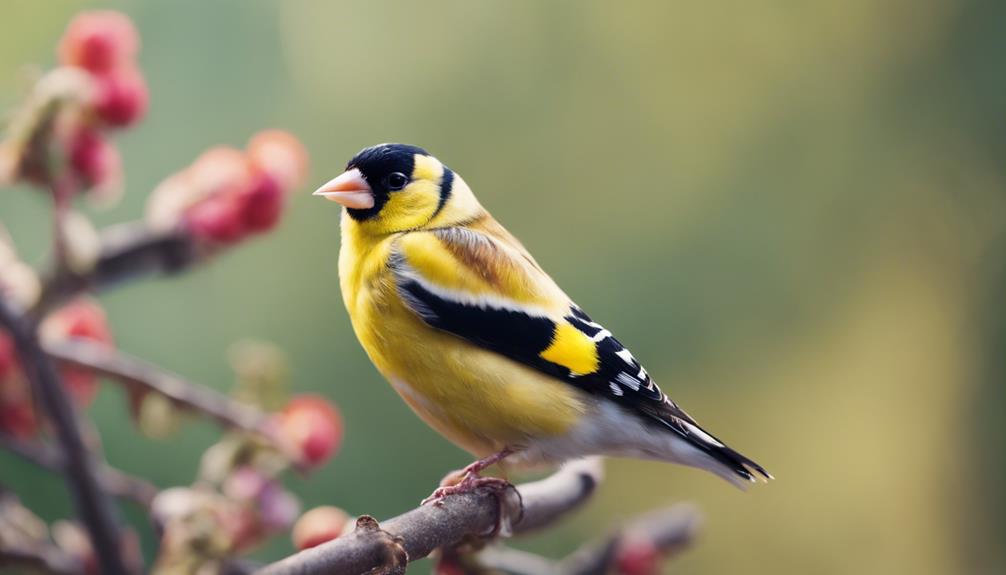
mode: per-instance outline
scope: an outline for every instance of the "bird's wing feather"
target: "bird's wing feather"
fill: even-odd
[[[610,332],[595,322],[567,298],[548,276],[530,260],[523,259],[523,248],[507,246],[489,235],[462,228],[404,234],[394,247],[390,263],[400,298],[426,323],[551,375],[586,391],[607,396],[621,403],[641,408],[665,406],[666,397],[632,355]],[[692,419],[680,411],[676,416],[687,421]]]
[[[728,465],[741,476],[751,480],[747,467],[763,472],[759,466],[728,448],[708,433],[659,389],[633,355],[608,331],[575,305],[558,287],[516,240],[498,225],[483,232],[459,227],[403,234],[395,243],[389,262],[399,296],[403,302],[427,324],[536,369],[594,395],[606,397],[629,410],[665,426]]]

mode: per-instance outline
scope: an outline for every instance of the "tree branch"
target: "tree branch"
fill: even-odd
[[[82,575],[84,571],[83,567],[75,560],[51,544],[44,548],[11,548],[0,545],[0,567],[10,566],[15,568],[24,567],[31,569],[31,572],[41,571],[53,575]]]
[[[84,567],[55,545],[47,536],[47,528],[41,520],[22,505],[16,495],[0,484],[0,567],[26,568],[31,572],[42,572],[59,575],[82,575]]]
[[[115,506],[97,482],[98,466],[84,444],[74,409],[66,394],[52,362],[41,348],[33,325],[12,309],[4,299],[0,297],[0,323],[10,332],[26,377],[32,384],[52,423],[65,457],[64,477],[73,496],[81,520],[88,530],[103,572],[110,575],[120,575],[128,572],[119,550],[121,542]]]
[[[515,533],[524,533],[542,528],[550,525],[570,511],[586,501],[592,495],[603,478],[603,464],[600,458],[592,457],[569,462],[558,472],[538,481],[522,484],[519,489],[523,503],[523,515],[520,522],[514,525]]]
[[[189,235],[180,230],[165,232],[153,232],[142,222],[131,222],[106,228],[101,234],[102,247],[100,256],[94,267],[89,273],[81,275],[58,267],[44,282],[41,297],[31,313],[36,318],[40,318],[69,299],[87,290],[101,290],[143,275],[159,273],[175,273],[189,266],[197,258],[197,250]]]
[[[679,504],[668,508],[651,512],[636,519],[615,532],[599,544],[587,545],[558,563],[560,571],[563,575],[600,575],[611,572],[620,555],[630,546],[652,546],[664,561],[686,548],[693,542],[701,524],[701,515],[694,506],[687,504]]]
[[[156,393],[169,399],[180,409],[206,415],[226,427],[248,432],[273,442],[273,438],[268,429],[266,415],[254,407],[237,402],[208,388],[190,383],[181,377],[114,349],[81,339],[45,343],[44,347],[49,356],[60,361],[95,372],[137,390]]]
[[[147,508],[158,492],[158,488],[145,479],[133,476],[107,465],[98,467],[98,479],[103,489],[111,495],[132,501]],[[62,473],[66,464],[65,459],[55,447],[41,442],[20,440],[8,434],[0,433],[0,447],[38,466],[56,473]]]
[[[658,556],[654,560],[667,561],[692,543],[701,523],[701,517],[696,508],[687,504],[678,504],[666,509],[655,511],[632,520],[601,541],[585,545],[558,562],[524,551],[503,547],[490,547],[477,554],[480,566],[514,575],[601,575],[616,571],[619,554],[630,545],[650,546]]]
[[[602,468],[599,457],[568,463],[549,478],[516,487],[522,504],[511,498],[499,496],[487,490],[449,496],[439,504],[425,505],[382,523],[378,531],[385,535],[379,538],[372,529],[358,529],[338,539],[298,553],[261,569],[256,575],[307,575],[311,574],[358,575],[379,568],[390,569],[388,537],[400,546],[409,562],[425,557],[437,548],[453,545],[470,536],[483,536],[495,530],[503,517],[517,517],[512,526],[515,533],[539,528],[558,520],[587,500],[601,478]]]

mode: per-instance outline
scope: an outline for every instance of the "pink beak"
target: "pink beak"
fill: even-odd
[[[347,208],[358,209],[368,209],[374,206],[375,200],[371,189],[359,169],[354,168],[345,172],[321,186],[313,194],[339,203]]]

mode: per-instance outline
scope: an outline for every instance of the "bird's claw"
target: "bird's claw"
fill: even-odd
[[[431,504],[435,506],[443,505],[444,498],[453,495],[472,492],[481,489],[485,489],[491,491],[499,506],[497,525],[484,537],[493,538],[497,536],[508,537],[512,534],[512,524],[521,519],[523,515],[523,502],[520,494],[514,485],[505,479],[494,477],[483,477],[475,473],[463,471],[463,478],[458,482],[451,484],[442,484],[428,497],[422,501],[422,505]],[[443,482],[447,482],[453,477],[457,477],[457,474],[449,474]]]
[[[429,496],[422,501],[422,505],[432,504],[437,505],[441,505],[444,498],[448,496],[453,495],[472,492],[478,489],[489,489],[495,492],[501,492],[514,486],[507,480],[495,477],[483,477],[469,472],[464,474],[460,482],[440,486]]]

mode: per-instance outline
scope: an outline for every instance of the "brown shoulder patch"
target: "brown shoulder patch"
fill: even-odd
[[[479,233],[470,231],[463,228],[444,228],[434,231],[435,235],[446,249],[459,261],[489,284],[497,288],[502,288],[502,276],[507,268],[512,265],[505,256],[499,253],[498,249],[490,239]]]

